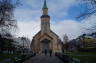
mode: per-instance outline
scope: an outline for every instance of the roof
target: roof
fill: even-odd
[[[46,15],[42,15],[41,18],[50,18],[50,16]]]
[[[43,8],[48,8],[46,2],[46,0],[44,0],[44,3]]]
[[[53,39],[51,36],[46,33],[42,35],[39,37],[39,39],[45,36],[47,36],[52,39]]]

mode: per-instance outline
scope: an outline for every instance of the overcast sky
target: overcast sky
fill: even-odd
[[[92,15],[89,19],[79,20],[75,18],[80,15],[80,13],[86,12],[85,11],[85,7],[76,0],[47,0],[47,5],[49,10],[49,14],[51,17],[51,29],[60,36],[61,40],[62,39],[64,34],[68,35],[69,39],[73,39],[84,33],[86,33],[85,28],[86,28],[90,27],[94,25],[94,21],[96,21],[94,14],[93,17]],[[18,29],[19,27],[18,33],[17,31],[18,36],[25,36],[31,39],[32,39],[35,34],[40,30],[40,21],[41,23],[40,17],[42,14],[42,9],[44,1],[45,0],[22,0],[21,4],[23,5],[16,8],[14,13],[15,17],[16,21],[17,19],[18,25]],[[95,19],[92,19],[93,18]]]

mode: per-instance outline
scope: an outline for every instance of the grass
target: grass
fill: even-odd
[[[65,54],[73,58],[75,58],[80,59],[81,63],[96,63],[96,52],[69,52],[65,53]]]
[[[20,56],[17,54],[0,54],[0,61],[2,61],[2,60],[10,58],[13,59],[14,56]]]

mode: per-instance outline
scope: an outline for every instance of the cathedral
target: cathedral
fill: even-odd
[[[33,38],[31,44],[31,48],[33,52],[37,53],[41,53],[45,51],[45,50],[50,51],[48,50],[52,50],[52,52],[61,52],[61,42],[59,41],[61,41],[58,35],[51,30],[50,27],[50,16],[48,14],[48,8],[46,2],[46,0],[44,0],[44,4],[42,9],[43,13],[41,17],[41,29]]]

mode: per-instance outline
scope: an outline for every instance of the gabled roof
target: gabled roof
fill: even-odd
[[[56,33],[51,30],[51,32],[57,36],[59,39],[59,37]]]
[[[39,39],[45,36],[47,36],[52,39],[53,39],[51,36],[46,33],[44,34],[43,35],[39,37]]]
[[[37,36],[37,35],[41,33],[41,31],[39,31],[33,38]]]

